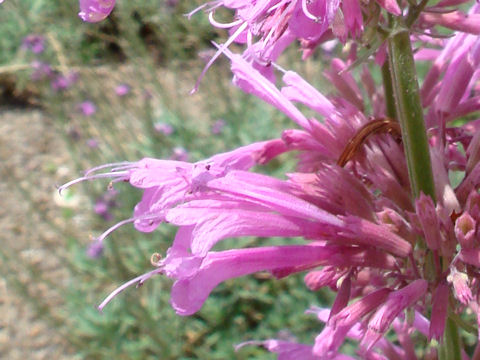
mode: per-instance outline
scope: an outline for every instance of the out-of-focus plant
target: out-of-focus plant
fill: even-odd
[[[34,102],[54,121],[57,132],[65,138],[74,170],[79,171],[99,163],[135,159],[143,155],[194,161],[235,146],[267,138],[273,127],[280,132],[287,122],[256,100],[230,90],[226,62],[204,82],[214,96],[186,96],[205,61],[196,56],[217,34],[203,17],[192,22],[182,15],[193,3],[181,2],[157,15],[158,3],[126,4],[115,9],[114,17],[97,26],[83,24],[72,10],[77,1],[55,2],[26,1],[19,4],[11,1],[2,4],[0,27],[3,31],[1,58],[3,73],[15,76],[18,89],[33,87],[36,91]],[[246,339],[245,334],[264,338],[274,329],[288,338],[287,328],[298,333],[313,334],[316,324],[307,314],[301,321],[289,317],[289,309],[298,304],[306,307],[320,297],[302,290],[300,277],[272,284],[262,277],[241,281],[242,292],[237,292],[238,283],[225,284],[214,302],[191,321],[180,320],[169,306],[170,279],[142,288],[142,300],[127,296],[113,307],[106,316],[101,316],[92,306],[109,285],[119,284],[148,269],[150,255],[157,251],[165,251],[174,234],[174,228],[164,228],[145,241],[145,236],[127,227],[120,229],[113,238],[121,249],[77,235],[56,225],[59,220],[40,214],[57,234],[58,241],[67,246],[48,255],[64,266],[68,278],[58,283],[37,268],[26,264],[7,246],[0,251],[10,274],[17,274],[19,266],[27,269],[32,283],[55,290],[64,301],[61,305],[38,297],[28,285],[13,275],[8,279],[34,308],[85,358],[152,358],[177,359],[183,356],[194,358],[246,358],[261,351],[253,348],[236,356],[233,345]],[[129,210],[139,199],[140,194],[122,191],[114,196],[104,183],[89,188],[91,204],[77,187],[60,199],[66,221],[85,221],[84,216],[74,214],[93,208],[94,212],[88,223],[89,232],[96,235],[110,224],[129,215]],[[41,213],[41,205],[30,197],[29,189],[19,187],[18,192],[30,205],[32,214]],[[273,162],[269,168],[277,171],[293,160],[287,157],[284,162]],[[179,68],[195,69],[175,75]],[[11,186],[19,186],[20,182],[12,177]],[[168,328],[158,332],[160,324],[168,324]],[[292,294],[286,297],[286,289]]]

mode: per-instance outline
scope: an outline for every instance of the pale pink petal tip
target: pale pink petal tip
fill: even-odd
[[[79,5],[80,9],[79,16],[83,21],[90,22],[98,22],[103,20],[110,15],[115,5],[116,0],[79,0]]]

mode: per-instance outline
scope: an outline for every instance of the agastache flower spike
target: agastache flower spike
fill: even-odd
[[[453,129],[452,122],[480,110],[480,47],[477,35],[461,34],[449,39],[432,39],[436,34],[435,24],[477,33],[480,5],[473,6],[468,16],[452,9],[462,0],[445,0],[421,13],[423,2],[415,8],[411,3],[383,0],[368,3],[355,0],[216,0],[204,6],[213,25],[229,30],[230,37],[217,51],[203,72],[223,53],[230,60],[236,86],[274,106],[301,128],[284,130],[281,138],[256,143],[194,163],[186,162],[185,151],[179,151],[175,160],[144,159],[134,163],[111,164],[96,168],[61,189],[83,180],[112,178],[111,185],[122,180],[143,191],[143,197],[135,207],[133,216],[113,226],[96,240],[98,247],[108,234],[124,224],[133,223],[137,230],[150,233],[165,221],[179,228],[165,259],[151,261],[155,269],[122,285],[102,302],[100,309],[131,284],[140,285],[153,275],[162,274],[174,280],[170,302],[179,315],[190,315],[200,310],[214,288],[223,281],[265,270],[277,278],[308,270],[305,281],[312,291],[328,285],[337,295],[332,308],[312,310],[326,326],[311,345],[271,339],[263,342],[248,342],[244,345],[262,345],[283,359],[335,359],[350,358],[339,353],[347,337],[360,344],[355,355],[368,359],[415,359],[417,346],[411,334],[416,331],[427,340],[435,339],[448,345],[452,339],[449,329],[455,316],[466,310],[478,313],[478,269],[480,265],[480,245],[477,240],[480,217],[480,140],[478,119]],[[306,57],[311,55],[317,46],[336,36],[341,43],[360,36],[363,29],[391,31],[387,17],[394,21],[388,49],[385,45],[371,54],[377,64],[387,62],[393,70],[402,51],[399,41],[420,43],[417,59],[434,62],[422,88],[423,109],[417,96],[416,119],[427,113],[428,138],[416,140],[426,146],[421,153],[429,158],[415,163],[433,171],[432,187],[417,186],[421,171],[408,172],[406,158],[411,159],[412,132],[405,133],[404,107],[398,94],[383,93],[376,84],[368,66],[363,66],[360,85],[349,69],[357,60],[357,44],[351,44],[347,61],[334,57],[324,75],[334,88],[333,94],[326,96],[311,86],[297,73],[285,70],[275,63],[281,52],[298,39]],[[298,238],[304,242],[293,246],[289,239],[282,245],[215,251],[216,244],[228,238],[242,236]],[[282,179],[251,172],[252,168],[289,151],[298,151],[298,167]],[[82,16],[88,21],[97,21],[106,17],[113,9],[114,1],[81,0]],[[235,12],[231,23],[221,24],[215,18],[215,10],[223,6]],[[457,187],[451,184],[451,171],[461,171],[466,174]],[[385,116],[387,99],[397,101],[396,115]],[[246,45],[241,56],[227,49],[233,42]],[[311,117],[305,116],[295,102],[309,108]],[[408,32],[399,29],[394,23],[407,24]],[[396,341],[384,335],[391,329]],[[282,83],[276,81],[276,73],[282,73]],[[421,49],[426,42],[430,50]]]

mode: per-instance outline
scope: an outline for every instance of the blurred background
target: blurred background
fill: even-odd
[[[232,86],[228,62],[220,58],[208,72],[196,94],[188,95],[212,50],[211,41],[222,42],[229,35],[211,27],[204,13],[198,13],[189,20],[183,15],[203,2],[166,0],[119,1],[112,15],[100,24],[84,24],[77,16],[77,0],[6,0],[0,9],[0,359],[263,359],[275,359],[274,355],[255,347],[246,347],[234,353],[234,345],[243,341],[276,338],[311,343],[321,328],[313,316],[303,314],[310,305],[319,305],[328,300],[325,294],[306,291],[302,274],[273,282],[269,273],[228,281],[217,288],[198,314],[185,318],[175,315],[169,304],[170,279],[157,276],[140,288],[130,288],[119,296],[100,314],[95,308],[111,291],[129,279],[151,270],[150,258],[153,252],[165,253],[175,234],[175,228],[163,225],[153,233],[143,235],[127,225],[114,232],[101,247],[90,240],[117,222],[130,217],[134,206],[142,194],[126,184],[116,184],[114,189],[108,189],[108,180],[83,183],[70,188],[60,197],[55,187],[82,175],[85,170],[101,164],[152,157],[194,161],[256,141],[279,137],[283,129],[294,126],[282,114]],[[294,158],[284,156],[260,170],[279,176],[294,169]],[[279,240],[245,238],[226,241],[217,249],[286,242]],[[306,74],[320,71],[308,62],[297,64]],[[294,49],[291,57],[299,57]]]

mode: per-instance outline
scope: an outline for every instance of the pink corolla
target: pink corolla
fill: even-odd
[[[314,360],[319,359],[312,352],[312,346],[307,344],[301,344],[294,342],[283,341],[272,339],[271,340],[259,341],[248,341],[238,345],[235,348],[237,352],[239,350],[245,346],[254,345],[260,345],[266,348],[271,352],[278,354],[278,360],[295,360],[299,359],[306,360]],[[348,360],[353,358],[347,356],[336,358],[339,360]]]
[[[87,100],[82,102],[77,106],[80,112],[85,116],[91,116],[95,114],[97,110],[95,103],[89,100]]]
[[[23,39],[22,44],[22,48],[26,49],[30,51],[35,54],[39,54],[42,53],[45,49],[45,37],[41,35],[37,34],[30,34]]]
[[[239,1],[213,1],[202,7],[207,9],[212,26],[229,28],[232,35],[230,40],[242,43],[252,43],[254,38],[259,38],[257,43],[261,45],[256,54],[257,59],[265,59],[274,60],[279,53],[277,47],[284,48],[295,39],[303,40],[311,44],[322,38],[325,34],[333,29],[333,33],[341,34],[342,39],[345,40],[344,31],[339,31],[339,28],[344,28],[354,36],[358,36],[363,27],[363,22],[360,4],[357,0],[340,1],[336,0],[317,0],[313,1],[299,0],[253,1],[247,0]],[[232,23],[222,24],[215,20],[215,10],[222,6],[236,11]],[[343,22],[344,13],[347,21]]]
[[[131,89],[129,85],[124,83],[122,83],[115,87],[115,92],[117,96],[122,97],[128,95]]]

